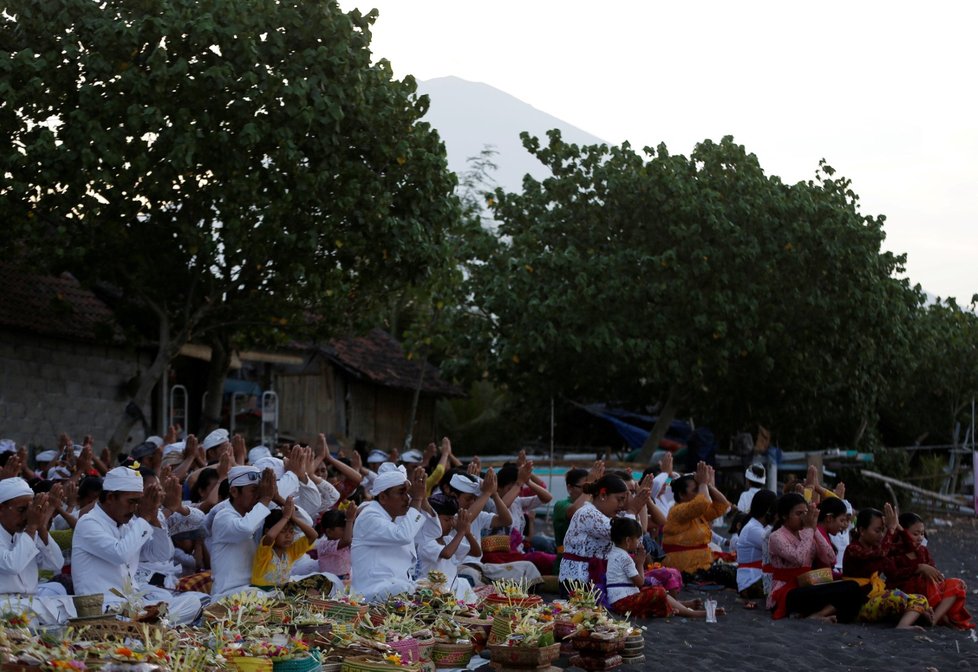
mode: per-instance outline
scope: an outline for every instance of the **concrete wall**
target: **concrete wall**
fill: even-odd
[[[149,358],[121,348],[87,343],[65,341],[0,329],[0,437],[14,440],[19,445],[31,445],[55,448],[59,433],[65,431],[79,444],[86,433],[94,436],[96,450],[105,446],[123,412],[128,400],[124,389],[125,383],[150,363]],[[137,423],[130,438],[134,441],[143,437],[143,429]],[[148,420],[152,423],[151,409],[144,409]]]

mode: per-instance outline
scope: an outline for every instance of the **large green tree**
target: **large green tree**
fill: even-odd
[[[814,181],[790,185],[764,173],[756,158],[730,139],[699,144],[689,157],[670,154],[664,146],[637,153],[629,145],[580,147],[563,142],[558,132],[551,132],[547,144],[524,134],[524,144],[552,173],[541,182],[526,176],[522,194],[495,192],[494,212],[500,223],[495,249],[474,272],[470,284],[476,310],[471,313],[501,379],[527,396],[611,399],[660,406],[660,421],[645,447],[650,453],[677,410],[689,410],[725,431],[764,423],[783,439],[802,446],[852,442],[873,422],[889,359],[905,351],[909,339],[899,316],[916,308],[919,294],[894,276],[902,270],[902,258],[881,251],[883,219],[863,216],[848,182],[824,165]]]
[[[22,258],[43,258],[88,280],[118,288],[124,301],[153,315],[159,348],[155,360],[142,377],[134,400],[142,406],[173,355],[191,338],[229,349],[240,339],[263,340],[307,326],[329,333],[372,313],[378,298],[405,284],[417,284],[446,266],[444,232],[458,217],[458,206],[442,143],[422,118],[428,106],[411,77],[395,80],[387,61],[370,62],[370,27],[377,14],[346,13],[327,0],[44,0],[12,0],[0,21],[0,134],[6,148],[0,155],[0,217],[12,232]],[[116,449],[128,428],[124,420],[112,440]]]

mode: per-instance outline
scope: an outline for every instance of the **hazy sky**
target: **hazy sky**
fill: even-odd
[[[812,177],[821,157],[851,179],[866,214],[886,214],[887,249],[908,254],[907,274],[931,293],[967,302],[978,289],[978,41],[975,37],[978,4],[964,1],[919,3],[881,2],[703,2],[500,0],[490,3],[461,0],[340,0],[342,8],[380,9],[373,40],[374,56],[390,59],[397,76],[412,74],[420,80],[450,75],[489,84],[614,144],[627,140],[637,147],[665,142],[673,153],[688,154],[697,141],[730,135],[758,156],[764,169],[791,182]]]

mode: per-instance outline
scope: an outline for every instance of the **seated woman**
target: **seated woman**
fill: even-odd
[[[816,560],[824,566],[832,566],[835,562],[835,552],[830,543],[817,531],[818,507],[807,503],[800,493],[788,493],[779,498],[776,505],[778,522],[768,539],[772,585],[767,604],[775,620],[796,613],[801,616],[834,622],[838,621],[847,622],[855,618],[863,601],[863,595],[858,583],[850,580],[799,587],[798,577],[812,570]]]
[[[962,629],[975,629],[975,624],[965,606],[967,587],[961,579],[947,578],[937,569],[927,548],[923,543],[926,536],[925,525],[919,515],[910,512],[899,515],[898,523],[902,531],[898,533],[894,545],[893,560],[896,570],[893,576],[887,575],[887,583],[907,593],[924,595],[934,610],[933,620],[935,624],[943,624]]]
[[[894,558],[894,546],[900,529],[897,515],[888,502],[882,512],[873,508],[861,510],[857,517],[854,538],[846,549],[843,566],[845,576],[865,580],[883,576],[890,577],[900,573]],[[934,614],[925,596],[877,585],[859,611],[859,620],[865,622],[883,622],[897,620],[897,628],[911,628],[922,615],[927,620],[932,620]]]
[[[635,618],[667,617],[673,614],[693,618],[705,618],[706,614],[699,599],[683,603],[673,597],[661,585],[651,584],[643,574],[646,552],[641,543],[643,532],[641,525],[632,518],[621,516],[613,519],[610,526],[610,535],[613,546],[608,555],[605,588],[610,611],[620,614],[630,614]],[[723,609],[717,609],[718,614],[723,614]]]
[[[764,573],[763,568],[767,554],[768,540],[774,516],[774,506],[777,500],[777,494],[770,490],[759,490],[754,496],[749,505],[748,520],[742,528],[737,541],[736,549],[738,565],[737,570],[737,589],[741,597],[750,600],[763,599],[770,591],[770,577]]]
[[[713,468],[700,461],[694,476],[685,475],[671,482],[675,503],[670,509],[663,528],[663,548],[666,554],[662,565],[680,570],[686,582],[713,582],[732,587],[736,585],[735,568],[720,561],[715,562],[709,545],[712,539],[712,521],[724,515],[730,507],[729,502],[715,486],[715,474]]]
[[[608,555],[612,548],[610,531],[611,521],[625,510],[629,500],[625,483],[616,476],[606,475],[594,482],[585,484],[584,489],[585,494],[591,495],[591,501],[586,502],[574,513],[564,540],[564,553],[560,564],[559,579],[564,584],[571,581],[591,582],[597,585],[604,583]],[[643,495],[632,500],[634,507],[643,506],[649,495],[650,489],[642,488]]]
[[[833,547],[836,560],[844,548],[840,549],[833,543],[833,538],[848,527],[848,518],[846,506],[842,500],[834,496],[823,499],[818,506],[818,524],[816,529],[819,535]],[[817,558],[814,568],[829,567],[834,570],[837,563],[830,565],[824,564]],[[837,579],[841,577],[841,572],[837,573],[833,572]]]

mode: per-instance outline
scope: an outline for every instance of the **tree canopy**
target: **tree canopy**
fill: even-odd
[[[171,356],[190,338],[230,337],[271,338],[287,324],[291,334],[308,324],[323,332],[335,331],[369,312],[387,292],[407,284],[420,284],[452,263],[445,253],[445,233],[458,219],[458,203],[441,140],[421,119],[428,106],[412,78],[395,79],[387,61],[371,62],[370,27],[377,14],[344,13],[330,0],[228,0],[14,0],[0,19],[0,132],[11,149],[0,156],[0,212],[24,258],[41,258],[90,282],[104,282],[120,290],[123,300],[152,312],[159,326],[160,353],[136,397],[146,398]]]
[[[588,399],[601,398],[648,406],[661,401],[660,431],[678,409],[690,411],[717,428],[730,431],[762,424],[796,445],[849,444],[874,422],[891,360],[909,353],[910,333],[906,318],[922,301],[921,292],[899,277],[904,258],[881,250],[883,218],[863,216],[849,182],[823,164],[813,180],[792,185],[765,174],[756,157],[730,139],[698,144],[689,157],[670,154],[664,145],[637,153],[627,143],[619,147],[571,145],[552,130],[546,144],[524,134],[524,144],[552,173],[541,182],[526,176],[522,193],[495,192],[493,209],[499,224],[495,247],[470,277],[474,312],[486,336],[481,349],[493,352],[492,368],[507,385],[524,394]]]

